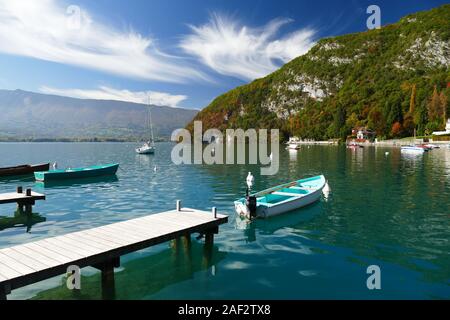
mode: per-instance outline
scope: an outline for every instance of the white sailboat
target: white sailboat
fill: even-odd
[[[148,119],[147,128],[149,123],[149,125],[151,133],[151,141],[146,142],[140,147],[136,149],[136,152],[139,154],[154,154],[155,150],[154,139],[152,121],[151,114],[151,110],[150,103],[148,103]]]

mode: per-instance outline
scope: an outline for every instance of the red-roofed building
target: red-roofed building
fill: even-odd
[[[352,130],[352,136],[353,140],[360,143],[371,142],[375,139],[376,133],[370,130],[369,130],[365,127],[357,127]]]

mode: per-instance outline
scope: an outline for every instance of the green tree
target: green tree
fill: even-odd
[[[345,126],[346,118],[346,112],[344,108],[340,105],[338,105],[335,112],[333,121],[333,125],[335,132],[335,137],[345,138],[346,136],[346,130]]]

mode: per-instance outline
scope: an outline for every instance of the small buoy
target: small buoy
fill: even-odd
[[[385,152],[385,156],[388,156],[389,154],[389,152]]]
[[[249,189],[251,189],[254,183],[254,177],[251,172],[249,172],[247,177],[246,180],[247,185]]]
[[[331,190],[328,184],[328,183],[327,181],[323,189],[322,188],[322,192],[324,196],[324,197],[326,201],[329,197]]]
[[[154,169],[153,169],[155,173],[157,170],[157,166],[154,166]]]

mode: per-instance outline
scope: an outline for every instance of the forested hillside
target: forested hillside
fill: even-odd
[[[354,127],[363,126],[376,131],[379,138],[386,138],[410,136],[416,128],[418,136],[443,128],[449,114],[450,86],[450,4],[435,9],[406,16],[396,23],[378,29],[321,40],[306,54],[295,59],[268,76],[237,88],[215,99],[212,103],[196,116],[195,120],[203,120],[203,128],[280,128],[285,136],[295,135],[305,138],[324,139],[340,137],[345,138]]]

